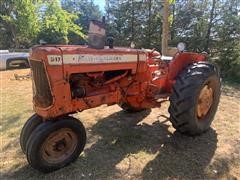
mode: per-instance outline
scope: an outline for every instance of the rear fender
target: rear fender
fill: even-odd
[[[168,82],[168,90],[171,91],[173,84],[174,84],[177,77],[188,65],[201,61],[207,61],[207,56],[206,54],[202,54],[194,53],[185,52],[183,53],[179,53],[175,55],[175,56],[169,65]]]

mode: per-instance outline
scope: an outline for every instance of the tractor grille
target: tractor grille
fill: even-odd
[[[33,82],[33,99],[35,103],[36,106],[44,108],[48,107],[53,104],[53,99],[50,88],[49,83],[45,69],[43,62],[39,61],[30,60],[31,70],[32,70]]]

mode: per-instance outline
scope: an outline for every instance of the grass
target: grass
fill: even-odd
[[[86,127],[88,139],[87,144],[84,151],[76,162],[65,168],[49,174],[43,174],[31,168],[28,164],[24,154],[21,151],[19,143],[19,134],[24,123],[32,113],[32,101],[31,80],[21,80],[23,81],[11,80],[14,73],[21,74],[27,74],[29,70],[16,70],[10,71],[0,72],[1,94],[1,105],[0,144],[1,150],[0,155],[1,161],[0,165],[1,179],[236,179],[240,178],[240,111],[240,86],[236,85],[233,87],[229,85],[224,86],[219,108],[211,129],[206,133],[197,137],[187,137],[180,134],[173,129],[170,122],[166,121],[168,103],[164,104],[162,108],[157,108],[134,114],[126,114],[117,106],[103,106],[76,114],[76,117],[80,119]]]

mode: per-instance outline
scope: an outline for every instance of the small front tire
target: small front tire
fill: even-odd
[[[35,114],[31,116],[26,122],[23,127],[21,131],[20,138],[20,145],[22,150],[25,155],[26,152],[26,145],[29,138],[31,134],[36,128],[38,126],[43,122],[41,117],[39,115]]]
[[[42,172],[51,172],[66,166],[77,159],[84,148],[86,141],[86,132],[84,127],[82,123],[76,119],[72,117],[63,117],[65,118],[58,119],[54,121],[48,121],[43,123],[34,130],[28,140],[27,145],[27,159],[30,165],[34,168]]]

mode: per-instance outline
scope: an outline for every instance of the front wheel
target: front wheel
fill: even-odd
[[[40,171],[45,172],[50,172],[61,168],[69,164],[77,159],[80,154],[83,150],[86,142],[86,132],[84,127],[82,123],[76,119],[72,117],[65,117],[54,121],[50,121],[44,122],[35,129],[31,134],[28,140],[27,145],[27,151],[26,153],[29,164],[34,168]]]
[[[24,153],[26,153],[26,145],[29,138],[31,134],[37,127],[38,126],[43,122],[42,117],[38,116],[40,115],[35,114],[31,116],[26,122],[23,127],[21,131],[20,138],[20,145],[23,152]]]
[[[208,62],[198,62],[200,63],[195,63],[186,68],[178,77],[173,87],[173,91],[170,97],[170,105],[169,110],[170,116],[170,120],[172,123],[174,128],[183,133],[189,135],[197,135],[202,133],[206,131],[210,126],[214,118],[219,103],[221,82],[220,81],[219,74],[216,67],[212,64]]]

